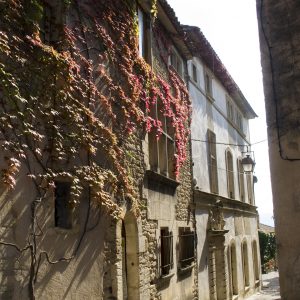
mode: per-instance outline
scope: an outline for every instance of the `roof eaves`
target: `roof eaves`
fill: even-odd
[[[238,86],[235,82],[218,56],[200,29],[196,26],[182,25],[183,30],[187,33],[188,45],[193,56],[200,57],[205,63],[209,67],[224,86],[228,92],[235,100],[240,108],[245,114],[247,118],[251,119],[257,117],[257,116],[253,109],[243,94]]]

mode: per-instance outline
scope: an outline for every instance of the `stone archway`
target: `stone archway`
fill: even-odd
[[[139,251],[138,240],[138,231],[136,219],[133,214],[127,213],[122,223],[122,266],[123,288],[123,300],[140,300],[139,291],[139,260],[138,255]]]

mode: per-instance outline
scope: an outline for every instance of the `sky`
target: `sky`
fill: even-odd
[[[267,135],[262,77],[260,59],[260,54],[255,0],[167,0],[173,8],[181,24],[198,26],[204,34],[231,75],[258,116],[258,118],[250,121],[250,126],[251,144],[258,143],[251,147],[254,152],[256,164],[254,175],[258,177],[258,181],[255,185],[255,199],[258,209],[261,223],[273,226],[273,209],[269,167]]]

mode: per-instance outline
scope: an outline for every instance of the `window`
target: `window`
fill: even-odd
[[[232,105],[231,101],[227,95],[226,99],[227,97],[226,101],[227,111],[227,116],[230,121],[234,122],[234,112],[233,103]]]
[[[249,286],[249,268],[248,257],[248,253],[247,244],[245,240],[242,245],[242,264],[243,270],[244,282],[244,286],[245,288]]]
[[[57,181],[55,183],[55,227],[64,228],[64,229],[68,229],[72,228],[72,210],[70,206],[70,199],[71,183],[67,182]]]
[[[170,60],[170,64],[182,78],[183,74],[183,62],[181,58],[175,49],[171,49]]]
[[[208,96],[211,97],[213,96],[212,91],[212,80],[211,76],[207,73],[206,72],[204,77],[205,79],[205,91]]]
[[[138,18],[139,38],[139,52],[140,56],[144,58],[146,61],[150,61],[148,59],[148,42],[147,23],[147,17],[145,13],[144,13],[142,9],[138,8]]]
[[[51,7],[45,4],[44,3],[42,9],[43,9],[42,13],[42,17],[40,23],[40,37],[41,41],[45,44],[50,45],[52,41],[52,21],[53,23],[52,17],[53,19],[52,9]]]
[[[237,111],[236,114],[236,124],[239,129],[243,132],[243,119],[241,113]]]
[[[245,189],[244,174],[243,165],[242,167],[241,159],[238,159],[237,162],[238,177],[239,181],[239,186],[240,200],[244,202],[245,200]]]
[[[230,150],[229,149],[225,151],[226,161],[226,166],[227,180],[228,196],[233,199],[235,197],[234,190],[234,179],[233,162],[233,158]]]
[[[161,135],[157,139],[156,132],[152,130],[148,135],[149,149],[149,161],[151,170],[173,179],[176,179],[175,172],[175,163],[174,159],[175,151],[175,145],[174,136],[175,132],[173,127],[171,123],[171,119],[163,115],[162,102],[159,98],[156,104],[151,107],[150,116],[154,119],[160,121],[162,125],[162,130]]]
[[[207,145],[208,149],[207,154],[208,152],[208,164],[209,174],[210,188],[211,192],[217,194],[218,192],[218,181],[217,162],[216,142],[216,136],[212,131],[208,130],[207,133],[207,140],[208,144]]]
[[[197,75],[197,69],[195,65],[193,63],[192,66],[192,77],[193,81],[197,83],[198,80]]]
[[[160,274],[161,276],[168,275],[173,267],[173,237],[172,232],[169,231],[168,228],[161,228],[160,245],[161,245],[160,266]]]
[[[188,228],[179,228],[179,265],[181,269],[189,266],[193,264],[195,255],[195,233],[190,230],[192,229]]]
[[[230,269],[229,267],[230,273],[230,281],[231,291],[232,295],[238,295],[238,283],[237,268],[236,249],[235,245],[233,242],[232,245],[230,247]]]

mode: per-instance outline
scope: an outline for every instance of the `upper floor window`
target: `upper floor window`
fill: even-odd
[[[174,158],[175,152],[175,140],[174,138],[175,132],[174,128],[171,123],[171,119],[167,117],[163,114],[162,102],[159,98],[156,104],[152,106],[150,112],[150,116],[154,119],[158,121],[162,124],[161,132],[159,137],[157,137],[157,133],[153,130],[149,132],[148,136],[149,150],[149,161],[151,169],[152,170],[170,178],[175,179],[175,162]]]
[[[234,122],[235,118],[234,120],[234,109],[233,105],[231,101],[227,96],[226,99],[227,97],[226,101],[227,115],[227,116],[230,121]]]
[[[187,227],[181,227],[183,228],[179,228],[179,264],[180,268],[185,268],[193,264],[195,256],[195,233],[191,231],[191,229]]]
[[[179,54],[177,52],[174,48],[171,49],[170,60],[170,64],[182,78],[183,75],[183,61]]]
[[[209,130],[207,132],[207,142],[208,152],[207,150],[208,156],[208,164],[209,174],[210,188],[211,192],[217,194],[218,192],[218,181],[217,162],[216,139],[216,137],[215,133]]]
[[[44,3],[42,7],[42,18],[41,18],[39,27],[40,29],[40,37],[41,41],[45,44],[50,45],[52,41],[53,21],[53,17],[52,8],[48,5]]]
[[[240,200],[244,202],[245,200],[245,189],[244,174],[243,165],[242,167],[241,159],[238,159],[237,162],[238,177],[239,181],[239,186]]]
[[[160,243],[160,274],[161,276],[168,275],[172,269],[173,267],[173,237],[172,232],[169,231],[168,228],[161,228]]]
[[[198,81],[197,71],[197,67],[193,64],[192,65],[192,77],[193,81],[197,83]]]
[[[227,180],[227,184],[228,194],[229,198],[235,198],[234,189],[234,178],[233,163],[233,159],[231,151],[229,149],[225,151],[226,161],[226,166]]]
[[[205,91],[208,96],[211,97],[213,96],[212,89],[212,77],[206,72],[204,76],[205,82]]]
[[[139,36],[139,52],[140,56],[144,58],[147,61],[149,61],[149,52],[148,47],[149,47],[147,27],[148,22],[147,17],[143,10],[140,8],[138,8],[138,13],[137,11],[138,16],[138,20]]]
[[[236,114],[236,124],[239,129],[243,132],[243,119],[241,113],[237,111]]]

